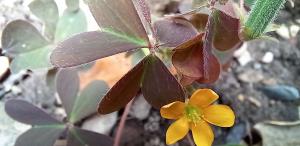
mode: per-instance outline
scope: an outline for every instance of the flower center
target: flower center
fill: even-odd
[[[189,121],[190,122],[194,123],[195,124],[196,124],[202,120],[202,116],[203,116],[201,109],[200,109],[197,107],[191,105],[187,105],[185,108],[185,115]]]

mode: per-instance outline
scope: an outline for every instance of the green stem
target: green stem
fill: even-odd
[[[267,27],[276,17],[279,11],[283,6],[286,1],[287,0],[257,0],[252,10],[251,11],[249,16],[245,24],[242,32],[244,40],[250,40],[255,39],[261,36],[265,31]]]

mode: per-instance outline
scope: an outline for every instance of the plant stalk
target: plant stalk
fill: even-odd
[[[279,10],[283,7],[286,0],[256,0],[254,7],[253,7],[247,20],[246,21],[242,31],[242,38],[245,40],[250,40],[258,38],[264,33],[267,27],[276,17],[279,12]]]
[[[125,109],[123,113],[119,124],[118,127],[114,141],[114,145],[112,146],[119,146],[123,131],[126,121],[128,115],[134,99],[132,100],[127,104]]]

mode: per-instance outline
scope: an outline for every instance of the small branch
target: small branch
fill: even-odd
[[[122,137],[123,130],[125,125],[126,121],[128,115],[134,99],[132,100],[127,104],[125,109],[123,113],[120,121],[118,127],[114,141],[114,145],[112,146],[119,146],[121,137]]]
[[[244,0],[240,0],[240,8],[244,8],[244,2],[245,4]]]
[[[205,7],[206,7],[209,5],[207,4],[205,5],[200,6],[195,9],[192,10],[185,13],[180,14],[177,16],[184,16],[193,14],[199,11]]]

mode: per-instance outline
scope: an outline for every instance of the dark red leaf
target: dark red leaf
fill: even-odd
[[[102,134],[97,133],[90,131],[85,130],[74,127],[72,128],[71,128],[68,134],[68,137],[67,146],[112,146],[113,144],[113,139],[109,137]]]
[[[240,24],[239,19],[233,18],[221,11],[216,10],[213,14],[214,20],[214,26],[215,24],[213,43],[215,48],[223,51],[231,49],[240,44],[241,42],[238,35],[239,33],[239,26]]]
[[[189,20],[190,20],[190,21],[197,30],[202,33],[203,32],[205,32],[206,25],[208,20],[208,16],[210,16],[208,14],[200,13],[195,13],[197,14],[193,14]]]
[[[26,132],[19,136],[14,146],[53,146],[55,142],[65,129],[66,128],[62,125],[59,125],[55,126],[44,126],[34,127],[30,129]]]
[[[208,67],[204,69],[208,72],[208,76],[204,77],[201,78],[197,80],[197,82],[202,83],[212,83],[216,81],[217,80],[218,80],[221,70],[221,66],[219,62],[216,57],[212,54],[208,56]]]
[[[45,112],[37,107],[26,101],[22,100],[12,99],[14,100],[10,100],[5,103],[5,110],[8,115],[14,119],[20,122],[32,125],[46,125],[61,124],[61,122],[55,119]]]
[[[147,42],[145,42],[139,39],[129,37],[124,34],[122,34],[106,29],[101,32],[99,31],[87,32],[76,35],[58,44],[58,45],[51,55],[51,63],[58,67],[67,67],[79,65],[86,63],[105,57],[113,55],[119,53],[131,50],[148,46]]]
[[[223,5],[218,3],[216,3],[214,7],[218,10],[224,13],[228,16],[232,18],[239,19],[240,17],[237,13],[236,7],[237,8],[241,9],[239,8],[241,7],[237,7],[239,6],[232,0],[227,0],[229,1],[225,3],[227,4]],[[240,10],[243,11],[243,9]]]
[[[93,114],[97,113],[97,108],[98,104],[103,96],[105,95],[109,88],[107,84],[103,81],[96,80],[92,82],[85,87],[77,98],[76,98],[70,118],[70,122],[72,122],[74,123],[84,119],[85,118]]]
[[[56,88],[59,96],[62,102],[62,104],[65,109],[68,116],[69,118],[76,98],[79,88],[79,77],[77,73],[74,69],[62,69],[57,73],[56,82]]]
[[[142,92],[146,100],[154,107],[158,109],[165,105],[175,101],[184,101],[185,95],[183,90],[182,87],[164,64],[157,56],[153,55],[150,55],[146,57],[144,76],[143,74],[142,88]]]
[[[86,1],[90,9],[100,28],[108,28],[112,29],[117,32],[125,34],[130,37],[137,38],[141,39],[147,42],[148,42],[148,37],[146,32],[141,21],[132,1],[133,0],[88,0]]]
[[[204,76],[203,72],[204,68],[203,63],[203,41],[202,43],[203,34],[201,34],[196,37],[182,44],[174,49],[174,53],[172,57],[172,62],[177,71],[185,76],[187,76],[191,78],[200,78]]]
[[[196,37],[182,44],[174,49],[174,53],[172,57],[172,62],[178,73],[180,77],[180,83],[185,86],[191,84],[192,82],[197,80],[198,82],[203,83],[210,83],[214,82],[218,79],[220,72],[220,65],[218,61],[215,56],[214,56],[210,50],[211,48],[209,47],[210,43],[209,42],[205,42],[207,46],[207,50],[204,49],[203,36],[203,34],[201,34]],[[206,35],[207,40],[210,40],[210,36]],[[205,66],[205,60],[207,64]]]
[[[197,78],[191,77],[186,76],[180,73],[178,73],[180,83],[182,86],[186,86],[192,84],[195,80],[196,82]]]
[[[144,70],[146,58],[145,58],[140,62],[132,69],[119,80],[109,91],[104,97],[100,103],[98,108],[98,112],[101,114],[107,114],[118,110],[125,106],[128,102],[134,98],[139,90],[140,90],[140,86]]]
[[[198,32],[197,31],[191,23],[186,19],[182,17],[174,17],[170,18],[167,18],[154,22],[154,26],[152,26],[156,29],[157,35],[159,39],[162,43],[165,43],[165,46],[174,47],[175,47],[191,39],[196,36]]]

